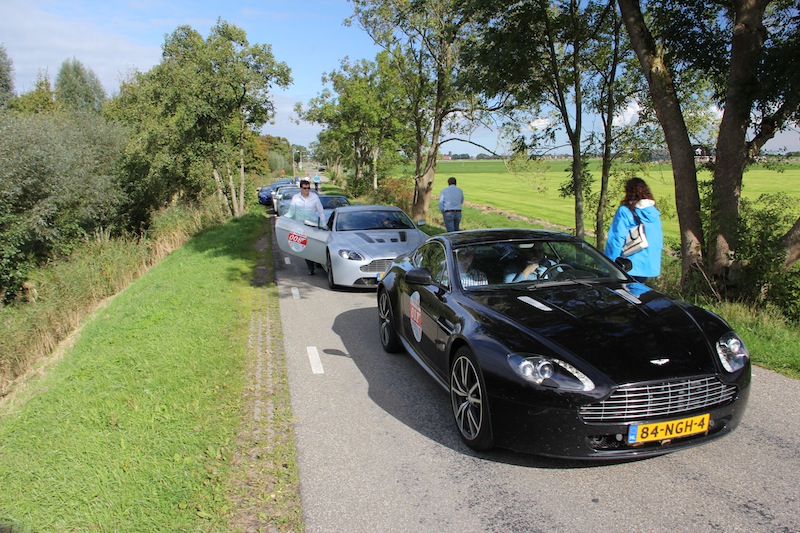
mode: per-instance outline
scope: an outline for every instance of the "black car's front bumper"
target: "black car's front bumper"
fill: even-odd
[[[554,457],[580,459],[623,459],[658,455],[701,444],[725,435],[737,427],[744,413],[749,396],[749,383],[730,401],[721,405],[679,415],[632,421],[628,423],[588,423],[582,419],[577,406],[547,406],[524,404],[497,397],[490,397],[491,420],[496,446],[516,451]],[[704,433],[637,444],[628,444],[627,439],[631,424],[647,424],[679,419],[706,413],[710,415],[709,429]]]

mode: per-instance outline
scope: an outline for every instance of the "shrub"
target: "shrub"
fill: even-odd
[[[0,247],[3,251],[0,260],[0,278],[3,284],[2,302],[7,303],[18,295],[30,266],[61,255],[69,255],[76,245],[99,228],[115,227],[121,194],[115,178],[116,166],[127,138],[124,130],[92,113],[58,114],[24,116],[3,112],[0,117],[0,200]]]
[[[761,306],[769,302],[781,309],[788,318],[794,321],[800,320],[800,269],[797,265],[788,272],[784,272],[785,248],[780,240],[797,218],[797,214],[791,211],[797,202],[784,194],[765,194],[752,201],[743,198],[739,232],[739,244],[736,254],[736,267],[733,278],[735,294],[739,299]]]
[[[375,201],[380,204],[395,205],[410,214],[413,205],[414,191],[414,180],[408,176],[402,177],[385,177],[380,179],[378,191],[374,192]]]

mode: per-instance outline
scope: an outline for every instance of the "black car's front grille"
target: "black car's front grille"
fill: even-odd
[[[580,410],[580,415],[584,421],[592,423],[627,423],[631,421],[653,419],[685,413],[701,409],[707,409],[727,403],[735,397],[737,390],[735,386],[724,384],[715,377],[704,377],[658,383],[625,385],[614,391],[610,397],[601,402],[584,406]]]
[[[389,268],[392,263],[392,259],[376,259],[366,265],[361,266],[360,268],[361,272],[374,273],[386,272]]]

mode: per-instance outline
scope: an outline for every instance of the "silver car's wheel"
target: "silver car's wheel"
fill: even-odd
[[[388,353],[395,353],[400,351],[400,344],[396,332],[394,323],[392,306],[390,297],[386,290],[381,290],[378,298],[379,316],[379,334],[384,351]]]
[[[331,290],[336,290],[337,286],[334,282],[333,270],[331,261],[330,252],[326,252],[326,268],[328,285]]]
[[[468,348],[461,348],[457,352],[451,367],[450,378],[450,393],[454,419],[464,442],[470,447],[476,450],[486,450],[492,448],[494,444],[492,435],[486,391],[484,381],[475,357]]]

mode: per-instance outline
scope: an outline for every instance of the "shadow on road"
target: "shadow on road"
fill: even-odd
[[[535,468],[583,468],[606,465],[608,461],[575,461],[547,458],[498,449],[487,452],[476,452],[465,445],[459,436],[453,420],[447,392],[438,386],[414,359],[404,352],[399,354],[387,354],[382,350],[378,334],[378,320],[377,307],[355,309],[342,313],[334,321],[333,330],[341,339],[346,349],[345,354],[338,350],[324,351],[330,356],[350,356],[368,383],[370,399],[387,413],[410,428],[430,439],[459,453],[479,459]],[[365,353],[362,347],[366,344],[376,347]]]

